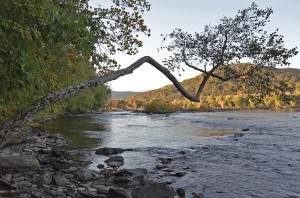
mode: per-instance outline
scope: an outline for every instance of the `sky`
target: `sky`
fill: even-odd
[[[161,34],[166,34],[171,32],[176,28],[180,28],[191,33],[198,32],[203,32],[205,25],[211,24],[212,25],[218,24],[219,20],[224,16],[233,17],[237,14],[237,11],[249,7],[253,1],[262,9],[272,7],[274,11],[270,18],[271,22],[266,26],[266,30],[271,33],[277,28],[279,28],[279,33],[284,36],[285,47],[290,48],[297,47],[300,51],[300,0],[147,0],[151,3],[151,8],[149,12],[145,13],[144,17],[146,25],[151,29],[151,37],[142,36],[143,46],[139,50],[138,54],[131,56],[119,53],[114,57],[121,65],[122,69],[126,67],[143,56],[150,56],[160,63],[169,55],[165,52],[156,50],[161,46],[162,40]],[[159,88],[171,83],[165,76],[148,64],[145,64],[131,74],[123,77],[109,83],[110,86],[113,91],[145,91]],[[176,71],[173,73],[179,81],[199,75],[199,73],[195,71],[187,69],[180,77]],[[295,57],[290,59],[291,67],[300,69],[300,53]],[[92,0],[92,4],[97,4],[101,0]]]

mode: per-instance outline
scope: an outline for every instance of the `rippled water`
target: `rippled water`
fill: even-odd
[[[219,126],[214,128],[205,122],[211,118],[200,114],[193,113],[193,114],[184,113],[186,114],[157,115],[153,115],[130,113],[114,113],[94,114],[90,114],[75,116],[69,116],[50,122],[44,124],[43,128],[50,131],[55,131],[63,133],[75,143],[71,145],[71,148],[81,148],[85,146],[95,146],[95,145],[92,141],[82,142],[81,136],[89,136],[84,138],[89,139],[96,138],[100,139],[96,146],[117,147],[132,149],[135,148],[161,147],[174,148],[186,147],[192,145],[200,144],[201,142],[206,141],[207,137],[227,135],[236,132],[236,128]],[[77,136],[79,136],[78,140],[76,140]]]
[[[153,115],[113,112],[114,113],[95,114],[67,117],[45,124],[46,129],[63,133],[72,138],[74,142],[72,148],[116,147],[134,150],[123,153],[125,160],[125,167],[143,167],[149,170],[153,178],[165,181],[171,181],[174,187],[184,187],[187,191],[187,197],[192,197],[192,192],[200,193],[207,197],[300,197],[300,112],[265,112],[222,112],[188,113],[177,113],[169,115]],[[187,171],[187,175],[180,178],[175,178],[155,170],[155,165],[159,163],[159,158],[165,156],[173,157],[172,168]],[[103,162],[104,158],[92,154],[90,158],[94,163],[90,167],[95,168],[97,164]]]

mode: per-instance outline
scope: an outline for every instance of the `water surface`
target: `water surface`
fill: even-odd
[[[206,197],[300,197],[300,112],[268,111],[259,112],[253,111],[245,111],[243,112],[212,112],[190,113],[177,113],[169,115],[152,115],[118,112],[99,114],[89,114],[64,118],[46,124],[46,129],[58,132],[62,132],[73,139],[73,148],[79,148],[118,147],[132,150],[122,154],[125,159],[124,167],[135,168],[140,167],[147,168],[154,179],[171,182],[174,187],[184,187],[187,191],[187,197],[192,197],[192,192],[201,193]],[[168,156],[174,158],[171,165],[173,169],[187,171],[187,175],[180,178],[175,178],[164,173],[156,170],[155,166],[159,163],[159,157]],[[96,165],[103,162],[105,157],[92,154],[90,158],[94,163],[89,167],[96,169]],[[87,141],[82,140],[87,137]]]

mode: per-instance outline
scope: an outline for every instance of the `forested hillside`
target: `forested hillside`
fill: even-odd
[[[290,91],[287,94],[290,98],[282,98],[282,96],[275,93],[271,96],[267,96],[259,103],[253,98],[248,96],[256,95],[254,91],[247,88],[240,86],[238,82],[234,80],[223,82],[214,78],[209,81],[201,97],[201,102],[199,103],[190,102],[181,95],[173,85],[168,85],[159,89],[151,90],[123,100],[113,100],[108,104],[108,108],[129,109],[135,109],[144,107],[148,105],[154,105],[150,103],[164,103],[170,110],[181,109],[191,109],[200,108],[204,109],[217,108],[236,108],[261,106],[268,107],[295,106],[298,104],[297,99],[300,94],[300,69],[292,68],[284,68],[274,70],[274,78],[272,82],[278,84],[278,86],[288,86]],[[190,92],[196,91],[202,79],[202,75],[195,76],[196,77],[182,81],[182,85]]]

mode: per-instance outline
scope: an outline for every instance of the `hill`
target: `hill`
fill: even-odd
[[[129,97],[137,95],[141,93],[141,92],[124,91],[123,91],[112,91],[111,94],[111,98],[114,99],[122,99],[129,98]]]
[[[168,85],[161,88],[144,92],[123,100],[112,101],[111,104],[112,107],[132,109],[143,107],[148,103],[152,101],[164,101],[170,105],[180,109],[191,108],[200,108],[201,106],[207,108],[215,107],[222,108],[228,107],[232,108],[247,107],[252,107],[257,105],[246,96],[249,94],[249,90],[238,86],[235,81],[222,82],[212,77],[207,84],[201,96],[201,103],[194,103],[189,101],[182,96],[173,84]],[[300,69],[292,68],[275,69],[275,81],[283,81],[294,90],[294,95],[300,95]],[[197,76],[183,81],[181,83],[184,88],[191,93],[196,92],[202,79],[202,75]],[[271,98],[267,97],[262,105],[267,106],[283,106],[285,102],[276,97]],[[295,99],[293,105],[297,105]]]

